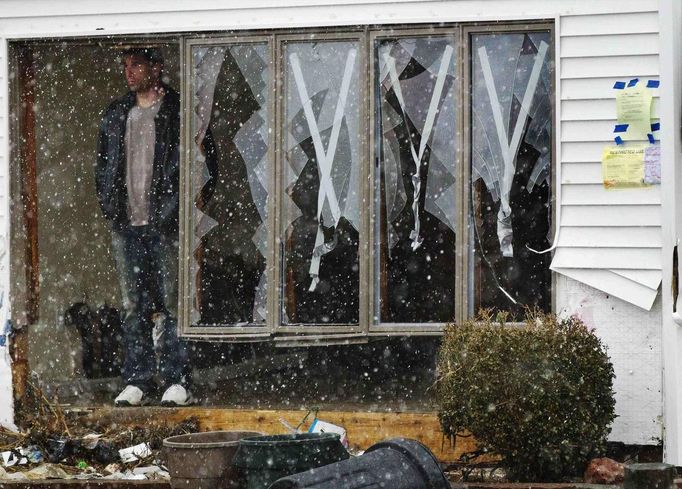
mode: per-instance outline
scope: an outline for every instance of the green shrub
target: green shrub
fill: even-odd
[[[475,320],[447,327],[439,353],[436,389],[440,423],[444,433],[455,441],[457,433],[470,432],[483,450],[499,455],[510,479],[529,481],[556,481],[582,473],[588,460],[604,451],[607,436],[614,418],[613,367],[600,340],[576,316],[561,320],[554,315],[529,315],[524,328],[493,321],[489,315],[483,314]]]

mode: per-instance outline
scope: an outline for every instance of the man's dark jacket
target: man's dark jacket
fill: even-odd
[[[162,234],[172,236],[178,233],[179,185],[179,166],[180,104],[178,92],[164,85],[165,94],[155,120],[155,131],[156,135],[150,196],[149,223],[152,228]],[[112,102],[105,112],[100,125],[97,160],[95,176],[98,199],[104,216],[111,221],[114,229],[120,231],[129,226],[126,174],[127,167],[125,145],[126,122],[129,112],[136,103],[135,93],[130,92],[124,96]]]

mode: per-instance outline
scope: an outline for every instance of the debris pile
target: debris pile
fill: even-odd
[[[173,425],[151,419],[142,426],[122,426],[101,421],[88,421],[78,412],[64,412],[57,399],[48,400],[39,387],[29,383],[29,389],[21,410],[22,415],[18,422],[20,429],[16,431],[0,426],[0,480],[22,481],[44,479],[110,479],[147,480],[170,479],[161,450],[163,438],[199,431],[199,427],[196,418],[189,418]]]

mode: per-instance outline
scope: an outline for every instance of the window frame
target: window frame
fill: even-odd
[[[557,185],[562,184],[556,180],[557,158],[557,131],[559,122],[557,118],[557,87],[555,63],[556,29],[553,21],[520,21],[501,24],[486,23],[463,25],[463,58],[465,63],[462,83],[463,89],[464,112],[463,116],[467,124],[463,125],[464,148],[464,166],[466,186],[463,190],[463,203],[466,209],[466,221],[462,226],[461,232],[466,244],[466,253],[462,253],[462,260],[467,272],[463,282],[466,286],[461,288],[464,310],[460,310],[459,322],[475,316],[475,295],[471,271],[473,267],[473,254],[469,246],[472,238],[468,224],[471,213],[471,149],[472,133],[471,129],[472,85],[473,76],[472,72],[471,41],[473,34],[500,34],[536,32],[548,32],[551,40],[549,51],[549,66],[551,86],[552,130],[550,137],[551,144],[550,197],[551,234],[556,242],[556,231],[558,227],[556,220],[556,209]],[[557,275],[551,271],[550,290],[551,311],[556,309],[556,295]],[[515,321],[507,323],[522,327],[524,322]]]
[[[326,32],[320,28],[303,33],[277,34],[275,47],[276,53],[278,89],[276,99],[281,101],[276,109],[277,117],[276,125],[277,143],[275,147],[276,157],[277,203],[275,228],[278,258],[276,274],[277,293],[276,304],[276,322],[273,327],[275,333],[300,335],[313,334],[331,335],[340,334],[366,334],[368,325],[367,320],[366,302],[361,285],[366,278],[367,270],[367,246],[361,237],[366,236],[367,216],[362,209],[362,202],[366,201],[368,189],[367,160],[368,145],[361,135],[367,134],[368,98],[367,76],[368,62],[366,39],[366,30],[349,30],[338,32]],[[339,325],[335,324],[326,325],[321,323],[297,323],[283,324],[284,298],[284,285],[281,281],[285,263],[281,239],[286,231],[282,218],[282,208],[285,180],[284,176],[286,143],[286,96],[288,89],[286,75],[286,64],[284,55],[287,43],[306,42],[316,41],[323,42],[349,41],[358,43],[358,95],[360,120],[359,125],[361,132],[359,142],[361,191],[360,196],[360,222],[358,252],[359,269],[358,273],[359,287],[358,303],[359,307],[358,324]],[[315,35],[321,36],[318,40]]]
[[[456,157],[456,180],[455,199],[459,206],[461,199],[461,184],[463,176],[462,139],[463,110],[462,85],[462,29],[460,24],[454,26],[429,28],[423,27],[398,29],[386,28],[370,31],[369,47],[372,61],[370,68],[370,131],[369,138],[371,150],[369,161],[371,166],[369,207],[370,233],[368,245],[373,249],[375,244],[375,228],[376,220],[381,218],[375,214],[375,179],[378,175],[377,170],[378,163],[375,112],[377,100],[374,93],[376,86],[376,68],[375,49],[377,42],[384,40],[432,36],[442,38],[452,38],[455,49],[455,70],[457,83],[454,88],[456,99],[455,137],[457,150]],[[369,297],[370,323],[369,334],[375,336],[383,336],[390,334],[431,335],[441,333],[447,324],[438,322],[406,323],[402,322],[390,323],[375,322],[377,315],[374,309],[377,292],[375,285],[375,263],[381,259],[370,253],[370,274],[368,290]],[[462,228],[462,213],[457,211],[456,256],[462,248],[460,228]],[[455,285],[460,283],[462,270],[456,261],[455,266]],[[455,302],[455,319],[459,321],[458,316],[461,306],[458,295],[452,298]]]
[[[458,206],[456,229],[455,298],[455,322],[467,319],[473,306],[471,234],[468,229],[471,212],[471,105],[472,101],[471,36],[480,33],[549,32],[551,43],[549,55],[552,97],[551,172],[550,200],[551,234],[556,234],[557,156],[556,30],[553,20],[529,20],[498,23],[480,23],[369,25],[359,28],[347,27],[248,31],[180,36],[182,107],[181,121],[182,169],[180,184],[180,271],[178,323],[181,336],[189,339],[241,341],[262,341],[272,339],[278,346],[363,342],[372,337],[401,336],[430,336],[442,334],[447,323],[375,323],[375,264],[374,247],[376,158],[375,123],[375,44],[380,40],[427,36],[451,38],[455,42],[456,104],[455,124],[457,179],[455,200]],[[196,46],[227,45],[264,42],[268,43],[270,78],[268,82],[271,96],[268,103],[270,129],[269,154],[268,243],[267,270],[268,276],[267,305],[268,316],[265,325],[235,326],[229,324],[212,326],[191,324],[191,219],[192,196],[187,184],[192,169],[193,142],[190,119],[193,112],[191,92],[194,67],[191,63],[191,49]],[[358,63],[360,116],[361,193],[359,241],[359,324],[282,324],[284,303],[282,278],[284,263],[282,240],[285,232],[282,208],[284,185],[286,122],[285,118],[287,86],[284,52],[287,42],[321,41],[358,41]],[[556,274],[551,273],[551,309],[556,306]]]
[[[199,46],[223,46],[253,44],[266,44],[269,52],[268,66],[269,70],[268,89],[271,95],[275,93],[276,78],[274,52],[274,34],[253,35],[197,37],[184,37],[182,43],[180,66],[182,66],[181,81],[182,90],[181,103],[183,110],[181,114],[181,143],[182,151],[181,174],[179,188],[180,202],[179,217],[181,225],[179,234],[180,244],[180,271],[179,296],[181,301],[178,308],[178,322],[181,335],[185,337],[235,339],[247,337],[257,339],[270,337],[273,331],[272,319],[274,310],[273,298],[269,286],[266,300],[267,316],[265,325],[236,326],[231,324],[203,325],[191,325],[192,302],[194,298],[191,293],[193,251],[192,246],[192,227],[191,211],[193,199],[188,183],[191,179],[191,173],[194,166],[195,145],[193,141],[191,117],[194,112],[192,90],[194,86],[194,65],[192,61],[192,48]],[[268,164],[268,254],[266,262],[268,284],[274,283],[275,253],[274,235],[275,217],[275,151],[270,149],[267,154]],[[268,148],[274,148],[275,138],[275,97],[268,97],[268,122],[271,129],[269,133]]]

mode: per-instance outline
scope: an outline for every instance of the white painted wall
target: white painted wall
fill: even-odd
[[[673,246],[682,244],[682,200],[678,196],[682,186],[682,172],[679,167],[682,162],[682,149],[680,119],[682,112],[682,3],[675,1],[662,1],[660,12],[661,36],[661,95],[665,103],[661,108],[662,140],[662,214],[668,217],[664,220],[663,231],[662,336],[663,340],[664,410],[665,437],[664,442],[664,455],[666,460],[677,465],[682,465],[682,384],[681,379],[682,363],[682,302],[677,298],[677,314],[673,314],[671,286],[673,268],[672,260]]]
[[[0,15],[0,40],[41,37],[243,29],[384,23],[455,22],[531,19],[555,19],[557,27],[557,147],[558,163],[557,190],[565,195],[567,206],[562,210],[561,223],[580,223],[585,212],[594,216],[608,227],[620,222],[632,243],[645,243],[643,254],[647,256],[648,270],[660,270],[660,194],[656,189],[646,195],[647,201],[629,205],[620,195],[604,199],[599,190],[598,154],[609,139],[613,115],[613,79],[630,76],[653,77],[658,76],[658,0],[288,0],[285,7],[279,0],[193,2],[191,12],[182,0],[120,0],[116,2],[81,0],[3,0]],[[580,313],[607,343],[616,370],[617,410],[619,417],[614,425],[612,439],[632,443],[655,443],[661,436],[661,308],[659,299],[649,313],[563,276],[558,280],[557,299],[559,309]],[[7,129],[7,77],[3,75],[6,61],[0,59],[0,158],[0,231],[8,227],[7,170],[9,149]],[[579,230],[572,235],[583,251],[591,249],[590,240],[601,240],[605,234]],[[0,288],[8,288],[10,278],[0,272]],[[0,411],[11,409],[4,395],[0,400]],[[611,241],[618,243],[622,237],[606,233]]]
[[[6,323],[9,317],[9,286],[10,282],[9,271],[9,208],[8,203],[9,189],[8,166],[8,116],[7,51],[7,43],[4,39],[0,39],[0,298],[0,336],[6,333]],[[7,339],[5,336],[0,344],[0,425],[13,426],[13,414],[12,376],[9,351],[7,345]]]
[[[575,314],[591,327],[607,346],[609,356],[614,366],[616,377],[614,383],[617,416],[609,439],[630,444],[659,444],[662,439],[662,384],[661,361],[661,299],[657,299],[650,312],[562,275],[558,279],[559,294],[557,311],[569,315]]]

